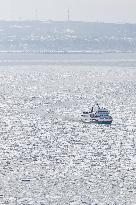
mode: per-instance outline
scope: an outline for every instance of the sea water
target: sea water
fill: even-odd
[[[136,95],[136,65],[135,54],[107,54],[85,55],[37,55],[39,56],[16,54],[5,55],[0,57],[0,204],[19,205],[80,205],[84,204],[91,205],[136,205]],[[96,104],[96,102],[110,110],[113,121],[112,125],[85,124],[81,122],[80,117],[82,111],[91,109],[91,106]]]

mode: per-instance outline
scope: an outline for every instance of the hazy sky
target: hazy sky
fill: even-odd
[[[111,22],[129,22],[136,23],[136,0],[0,0],[0,19],[10,20],[17,19],[24,20],[24,19],[53,20],[66,20],[67,18],[67,10],[69,7],[70,11],[70,19],[74,21],[74,20],[83,21],[88,21]]]

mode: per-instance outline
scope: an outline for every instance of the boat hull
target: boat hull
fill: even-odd
[[[92,120],[88,121],[90,120],[83,120],[82,118],[82,122],[86,123],[90,123],[101,124],[112,124],[112,121],[102,121]]]
[[[106,122],[95,122],[98,124],[112,124],[112,121],[107,121],[109,122],[104,121]]]

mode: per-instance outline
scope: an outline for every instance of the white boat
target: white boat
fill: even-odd
[[[97,105],[98,109],[95,111],[94,112],[94,107],[92,107],[91,111],[85,112],[84,111],[82,115],[81,116],[81,120],[84,122],[88,123],[92,123],[107,124],[111,124],[113,120],[111,116],[109,115],[109,111],[105,108],[102,107],[101,109],[97,103]]]

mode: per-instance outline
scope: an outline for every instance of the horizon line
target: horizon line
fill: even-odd
[[[77,20],[68,20],[70,21],[66,20],[53,20],[51,19],[47,20],[43,20],[29,19],[11,19],[13,20],[7,19],[0,19],[0,22],[62,22],[73,23],[71,22],[76,23],[76,22],[79,23],[77,22],[86,23],[93,23],[108,24],[130,24],[135,25],[136,23],[136,22],[113,22],[99,21],[91,21]]]

